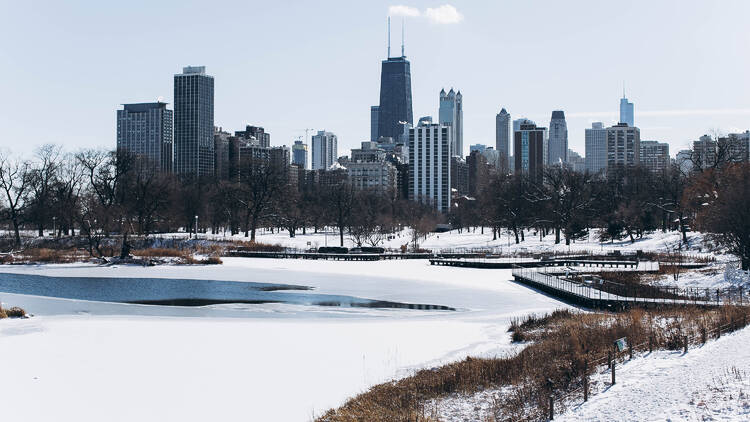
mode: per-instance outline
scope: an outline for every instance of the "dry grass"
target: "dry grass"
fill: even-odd
[[[632,310],[619,314],[584,314],[565,311],[539,317],[530,317],[514,321],[513,334],[520,332],[524,339],[533,342],[515,356],[506,358],[471,358],[436,368],[422,370],[407,378],[378,385],[348,401],[338,409],[332,409],[316,420],[320,422],[389,421],[434,421],[425,406],[428,401],[453,393],[472,393],[485,389],[512,386],[512,393],[501,397],[494,406],[494,421],[521,421],[544,420],[547,410],[547,399],[551,393],[559,397],[579,388],[582,384],[586,362],[594,362],[611,351],[614,340],[624,336],[638,350],[646,350],[650,341],[654,348],[681,349],[686,335],[693,343],[704,341],[716,335],[709,331],[720,324],[732,323],[732,330],[745,326],[750,316],[750,309],[726,306],[719,309],[685,308],[656,311]]]
[[[19,307],[12,307],[8,309],[5,309],[0,306],[0,319],[7,318],[23,318],[26,314],[25,310]]]

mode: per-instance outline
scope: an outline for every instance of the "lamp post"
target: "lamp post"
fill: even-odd
[[[55,216],[52,217],[53,221],[53,237],[57,236],[56,235],[56,221],[57,217]]]
[[[195,220],[195,237],[197,241],[198,235],[198,215],[196,215],[194,216]]]

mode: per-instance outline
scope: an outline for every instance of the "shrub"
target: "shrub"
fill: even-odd
[[[6,315],[10,318],[21,318],[25,316],[26,314],[25,310],[19,307],[11,307],[11,308],[5,311]]]

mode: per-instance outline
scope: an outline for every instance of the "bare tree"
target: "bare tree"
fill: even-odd
[[[51,205],[53,198],[53,188],[57,180],[59,167],[61,163],[62,150],[60,146],[47,144],[37,149],[34,160],[31,165],[30,172],[30,191],[29,218],[37,226],[38,236],[44,236],[44,230],[45,226],[48,222]]]
[[[12,158],[7,155],[0,153],[0,188],[5,196],[8,218],[13,226],[16,246],[20,247],[21,243],[20,232],[21,217],[27,194],[30,183],[30,164],[26,161],[22,161]]]

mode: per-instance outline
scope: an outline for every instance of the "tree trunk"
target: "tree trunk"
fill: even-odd
[[[555,244],[559,244],[561,240],[560,233],[560,229],[557,225],[555,228]]]
[[[515,226],[513,226],[513,230],[515,238],[515,243],[518,244],[520,243],[519,239],[518,228]]]

